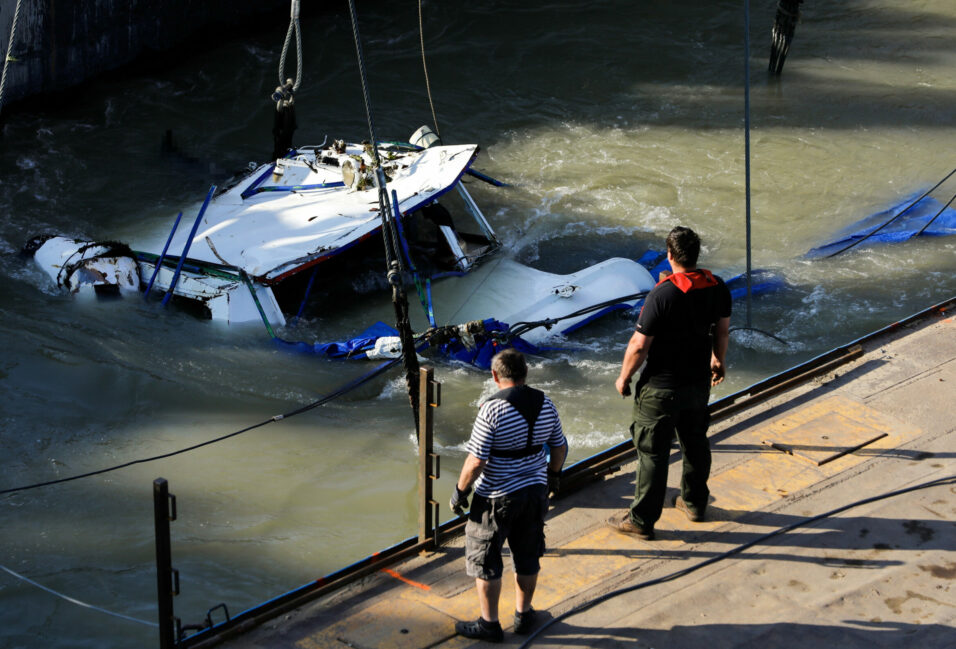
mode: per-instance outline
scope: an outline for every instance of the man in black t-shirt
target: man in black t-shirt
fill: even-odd
[[[723,281],[706,270],[697,268],[700,239],[690,228],[675,227],[666,238],[667,257],[673,271],[648,294],[625,353],[616,388],[624,396],[629,396],[631,378],[647,360],[635,388],[635,401],[631,431],[638,455],[635,484],[635,497],[626,515],[608,521],[617,530],[648,540],[654,539],[654,526],[661,514],[665,497],[671,441],[676,433],[683,455],[681,494],[674,504],[694,522],[703,520],[709,496],[707,485],[711,463],[709,443],[706,435],[710,420],[708,406],[710,388],[723,381],[731,311],[731,296]]]

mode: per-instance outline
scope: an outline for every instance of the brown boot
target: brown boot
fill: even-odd
[[[705,518],[703,509],[694,508],[687,504],[681,496],[677,496],[674,504],[675,508],[684,513],[691,522],[702,522]]]
[[[653,527],[642,527],[637,525],[631,520],[629,511],[622,517],[618,515],[613,516],[607,520],[607,524],[612,528],[620,532],[631,535],[644,540],[654,540],[655,537]]]

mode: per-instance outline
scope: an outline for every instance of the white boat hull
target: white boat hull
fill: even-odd
[[[122,294],[141,294],[141,289],[153,276],[156,265],[137,260],[132,256],[110,255],[110,245],[52,236],[34,252],[34,260],[57,284],[73,293],[100,292],[105,288],[118,290]],[[248,322],[261,322],[260,306],[270,325],[284,326],[285,319],[270,287],[259,285],[253,285],[259,305],[253,297],[248,285],[237,275],[233,279],[223,276],[213,276],[181,270],[175,288],[174,295],[195,301],[208,309],[211,318],[233,324]],[[151,290],[157,296],[166,293],[173,281],[175,269],[163,266],[156,275]]]
[[[516,324],[554,320],[552,327],[540,325],[522,334],[522,338],[534,344],[569,333],[611,310],[635,306],[642,298],[634,296],[648,291],[656,285],[648,271],[634,260],[613,258],[568,275],[555,274],[533,269],[506,257],[485,266],[466,277],[435,284],[434,295],[436,313],[441,323],[450,324],[493,318],[512,327]],[[570,317],[568,315],[603,303],[609,303],[603,309]]]

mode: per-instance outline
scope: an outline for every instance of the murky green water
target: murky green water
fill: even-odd
[[[187,447],[294,410],[369,368],[276,350],[259,326],[229,328],[138,301],[83,302],[56,292],[44,274],[15,255],[26,239],[41,232],[121,240],[168,226],[179,209],[194,210],[207,188],[271,152],[271,90],[286,25],[277,25],[252,40],[225,43],[161,74],[92,84],[56,110],[7,116],[0,145],[0,388],[0,489],[50,480]],[[744,269],[743,10],[739,2],[606,2],[425,4],[425,40],[439,127],[447,143],[476,142],[483,148],[477,168],[515,185],[506,189],[469,185],[506,244],[506,254],[545,270],[567,273],[611,256],[637,257],[679,223],[694,227],[705,240],[704,264],[721,272]],[[729,393],[955,294],[956,240],[921,239],[889,247],[864,247],[831,260],[807,261],[800,256],[839,229],[935,183],[956,166],[956,6],[943,0],[911,2],[808,3],[781,80],[765,77],[774,2],[752,3],[752,127],[753,265],[782,273],[789,288],[752,301],[752,324],[791,342],[785,347],[758,336],[734,334],[728,381],[715,395]],[[233,614],[415,534],[416,452],[402,379],[394,373],[326,406],[187,454],[67,484],[0,497],[0,564],[80,600],[150,622],[156,619],[151,483],[165,476],[178,499],[179,520],[173,523],[173,557],[183,585],[175,610],[187,624],[223,601]],[[625,439],[628,407],[612,386],[632,322],[613,315],[565,342],[576,349],[533,360],[532,381],[549,391],[560,408],[575,461]],[[366,138],[367,129],[345,5],[317,16],[303,7],[305,66],[296,142]],[[378,137],[401,140],[431,118],[422,74],[416,11],[378,4],[360,13]],[[0,647],[126,647],[155,645],[156,630],[75,606],[0,572]],[[450,491],[478,398],[491,390],[483,373],[442,363],[435,370],[444,390],[435,434],[443,456],[442,494]],[[356,299],[377,305],[318,314],[309,326],[330,333],[356,332],[387,311],[374,274],[355,280]],[[183,155],[160,154],[165,129],[172,129]],[[934,195],[945,203],[956,189],[952,181]],[[744,325],[745,305],[737,302],[733,326]]]

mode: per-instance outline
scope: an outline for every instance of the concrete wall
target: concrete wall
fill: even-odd
[[[167,51],[203,35],[213,38],[219,33],[228,33],[229,28],[266,16],[278,22],[288,21],[289,0],[22,0],[11,56],[18,60],[8,64],[7,78],[2,101],[5,106],[28,97],[65,90],[92,77],[132,62],[145,54]],[[17,0],[0,0],[0,58],[6,53]]]

